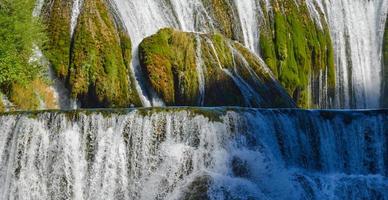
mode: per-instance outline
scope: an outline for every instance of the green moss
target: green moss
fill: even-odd
[[[5,105],[3,103],[2,97],[3,99],[2,94],[0,94],[0,112],[4,112],[5,110]]]
[[[71,40],[70,35],[70,25],[71,17],[72,1],[64,0],[49,0],[44,4],[43,11],[43,18],[47,28],[48,41],[45,48],[45,54],[49,60],[57,76],[63,79],[67,78],[69,67],[69,60]]]
[[[310,16],[306,5],[296,5],[294,1],[273,1],[273,17],[264,13],[264,18],[262,24],[260,36],[260,42],[261,52],[264,59],[275,75],[288,92],[294,99],[300,107],[310,107],[309,103],[309,90],[308,86],[310,81],[309,77],[318,78],[320,71],[327,72],[328,86],[331,90],[335,88],[334,50],[331,42],[330,35],[326,22],[322,21],[323,27],[319,27]]]
[[[148,117],[154,114],[163,113],[161,114],[165,113],[170,114],[180,112],[187,112],[190,117],[202,116],[206,118],[211,122],[221,122],[223,121],[222,117],[226,115],[227,109],[221,108],[215,108],[193,107],[159,107],[161,108],[155,107],[151,107],[153,108],[140,108],[135,110],[136,113],[144,117]],[[116,110],[115,113],[117,113]]]
[[[198,94],[198,76],[196,72],[195,49],[195,39],[192,34],[176,31],[172,29],[162,29],[156,34],[144,40],[139,47],[139,53],[141,64],[151,85],[155,90],[163,99],[167,105],[195,105]]]
[[[194,105],[198,105],[199,91],[199,85],[198,76],[196,68],[196,51],[197,45],[201,45],[202,56],[204,63],[204,71],[206,91],[206,105],[210,106],[223,105],[242,105],[241,95],[231,79],[220,71],[218,61],[212,49],[203,37],[197,41],[194,34],[182,32],[171,29],[162,29],[156,34],[144,40],[139,47],[139,52],[141,64],[152,87],[162,98],[167,105],[183,105],[187,106]],[[214,44],[214,47],[222,66],[231,67],[232,63],[231,52],[227,45],[223,36],[217,34],[209,36],[207,39]],[[227,98],[222,95],[227,95]]]
[[[211,36],[203,35],[201,37],[201,51],[203,64],[203,68],[205,81],[205,106],[244,106],[244,99],[239,89],[231,78],[227,74],[222,71],[222,68],[232,68],[232,58],[231,49],[227,48],[226,39],[221,36],[222,35],[216,34],[218,35],[209,35]]]
[[[39,108],[40,104],[39,100],[35,92],[34,93],[34,88],[29,84],[23,85],[25,84],[13,84],[11,88],[10,89],[8,96],[9,96],[9,100],[16,106],[16,109],[21,110],[35,110]]]
[[[275,50],[275,46],[271,33],[266,32],[263,28],[263,31],[260,32],[260,47],[263,58],[266,63],[272,71],[274,75],[278,77],[279,74],[277,66],[277,59]]]
[[[228,43],[228,40],[223,36],[219,34],[215,34],[211,36],[211,40],[213,44],[217,54],[220,62],[224,69],[225,68],[231,68],[234,66],[233,59],[232,51]]]
[[[56,98],[55,97],[53,90],[49,87],[49,83],[46,81],[40,78],[37,78],[31,82],[33,89],[34,92],[37,97],[44,105],[44,109],[54,109],[58,108],[58,103]]]
[[[272,77],[256,56],[240,44],[233,42],[220,34],[201,34],[187,33],[167,28],[161,30],[156,34],[143,40],[139,48],[139,55],[142,68],[151,86],[167,105],[174,105],[187,106],[198,105],[199,93],[199,77],[197,69],[197,63],[202,68],[204,81],[204,106],[243,106],[266,107],[293,107],[292,101],[281,91]],[[235,81],[240,77],[260,96],[264,99],[256,100],[249,99],[249,104],[240,87],[245,87]]]
[[[142,105],[135,89],[133,79],[127,79],[130,73],[131,45],[129,38],[121,31],[111,15],[104,0],[95,0],[97,1],[85,0],[82,12],[79,17],[77,26],[74,36],[74,42],[71,57],[71,61],[69,73],[69,83],[72,97],[77,98],[81,101],[83,107],[127,107],[131,105],[139,106]]]
[[[215,22],[216,27],[215,28],[221,32],[224,35],[229,38],[233,39],[237,39],[236,31],[235,31],[238,27],[238,23],[237,19],[233,17],[235,12],[233,9],[229,0],[202,0],[203,3],[205,7],[212,16],[213,19],[216,19]]]
[[[58,104],[54,96],[53,92],[50,88],[48,83],[41,78],[37,78],[26,84],[20,83],[16,83],[12,84],[7,93],[7,96],[10,102],[15,106],[14,109],[19,110],[36,110],[41,108],[52,109],[57,108]]]
[[[239,70],[241,75],[246,81],[252,85],[257,85],[254,88],[262,97],[266,102],[261,105],[261,107],[284,107],[289,108],[294,106],[290,98],[286,95],[281,94],[282,92],[277,83],[272,77],[269,71],[266,70],[266,69],[256,56],[257,55],[253,54],[246,48],[239,43],[235,42],[233,46],[242,55],[242,59],[244,59],[252,70],[255,72],[256,76],[252,78],[252,74],[245,68],[241,67]],[[236,58],[237,66],[243,66],[245,63],[239,63],[239,59]],[[258,86],[258,81],[260,82]]]

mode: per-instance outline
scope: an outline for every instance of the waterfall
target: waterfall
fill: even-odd
[[[73,0],[71,18],[70,31],[71,37],[73,36],[75,28],[76,28],[78,18],[81,12],[82,7],[83,3],[83,0]]]
[[[259,23],[257,19],[258,11],[255,0],[243,0],[245,1],[238,0],[234,0],[234,3],[237,9],[240,20],[241,27],[242,27],[244,43],[243,44],[253,52],[254,52],[258,53],[259,45]]]
[[[319,111],[285,110],[231,109],[222,108],[212,109],[192,109],[170,108],[161,110],[155,109],[24,113],[0,115],[0,190],[0,199],[182,199],[186,198],[201,199],[206,196],[210,199],[355,199],[361,198],[376,199],[388,199],[388,171],[387,148],[388,111]]]
[[[180,30],[188,32],[198,32],[207,33],[215,31],[214,25],[216,20],[211,18],[211,16],[205,8],[201,0],[192,0],[188,1],[178,0],[161,1],[151,0],[135,0],[131,1],[125,0],[113,0],[118,12],[122,18],[131,38],[133,46],[133,55],[135,55],[132,62],[132,69],[136,77],[139,92],[144,106],[159,106],[164,103],[154,94],[147,94],[147,84],[142,76],[139,61],[137,55],[139,43],[145,38],[157,32],[160,28],[169,27],[173,27]],[[258,7],[255,0],[247,1],[235,1],[241,25],[243,42],[246,47],[258,54],[259,40]]]
[[[342,108],[376,108],[380,107],[379,101],[380,101],[382,78],[382,47],[382,40],[384,33],[384,27],[388,9],[388,2],[385,0],[372,0],[368,1],[362,0],[318,0],[318,2],[324,9],[328,21],[335,50],[337,83],[336,92],[336,100],[335,107]]]
[[[135,75],[135,79],[137,82],[137,88],[140,94],[144,106],[159,106],[164,104],[156,95],[145,93],[147,85],[146,85],[141,73],[139,61],[137,54],[138,50],[138,46],[143,39],[157,32],[160,28],[169,27],[174,27],[186,31],[190,31],[205,30],[204,25],[199,23],[207,23],[209,20],[202,4],[199,0],[193,1],[183,1],[177,0],[167,3],[163,1],[147,0],[146,1],[140,0],[126,1],[128,0],[113,0],[131,38],[133,46],[133,55],[135,55],[132,62],[132,70]]]
[[[204,105],[205,97],[205,78],[203,66],[204,64],[202,58],[202,52],[201,39],[199,34],[196,34],[196,70],[198,75],[199,91],[199,98],[198,103],[199,106],[203,106]]]
[[[29,62],[36,63],[41,66],[45,68],[47,70],[45,76],[52,82],[50,85],[50,93],[51,91],[54,95],[55,101],[57,103],[57,107],[61,109],[75,109],[79,108],[79,107],[76,102],[76,101],[69,98],[69,92],[65,86],[65,85],[60,79],[56,77],[54,72],[47,59],[44,55],[43,53],[38,46],[34,45],[33,52],[32,56],[30,57]],[[40,109],[45,109],[46,107],[43,102],[41,102]]]
[[[41,14],[41,10],[42,10],[44,4],[44,0],[36,0],[35,6],[33,12],[33,16],[36,17],[40,15]]]

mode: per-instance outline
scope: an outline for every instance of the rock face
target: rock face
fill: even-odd
[[[69,82],[72,96],[81,100],[83,106],[88,107],[129,107],[131,104],[139,106],[141,104],[132,80],[129,80],[129,71],[131,56],[131,41],[119,24],[116,24],[104,0],[85,0],[82,12],[79,17],[77,26],[75,30],[74,37],[69,74]]]
[[[333,98],[334,93],[335,81],[334,52],[328,27],[321,12],[317,11],[321,18],[314,20],[310,13],[306,4],[297,5],[295,1],[272,1],[273,6],[269,13],[264,6],[263,8],[264,12],[261,24],[260,41],[261,52],[265,61],[282,84],[300,107],[314,107],[319,106],[320,102],[329,101],[324,98]],[[322,92],[327,93],[322,96]]]
[[[45,50],[45,54],[49,60],[57,76],[63,79],[66,79],[68,74],[69,69],[70,51],[71,42],[70,31],[70,25],[72,10],[71,12],[73,1],[63,0],[48,0],[44,5],[42,14],[45,23],[47,27],[47,31],[48,41],[47,46]]]
[[[70,91],[71,97],[79,100],[82,107],[117,107],[140,106],[141,104],[137,93],[129,70],[132,50],[130,39],[121,25],[117,17],[115,17],[108,4],[105,0],[84,0],[73,35],[71,32],[70,23],[72,15],[72,1],[53,0],[50,2],[46,3],[45,17],[48,27],[49,45],[48,43],[47,54],[49,59],[57,76],[64,80]]]
[[[187,33],[167,28],[161,30],[156,34],[143,40],[139,47],[139,53],[140,61],[143,71],[151,86],[167,105],[204,106],[238,106],[261,107],[294,107],[295,105],[291,99],[273,77],[270,71],[260,59],[240,44],[227,39],[219,34],[205,34]]]

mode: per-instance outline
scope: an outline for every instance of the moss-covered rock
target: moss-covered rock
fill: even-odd
[[[71,92],[71,97],[79,99],[82,107],[127,107],[132,105],[137,106],[141,105],[140,99],[135,88],[135,82],[130,73],[131,54],[132,50],[130,38],[119,21],[110,8],[108,2],[104,0],[84,0],[72,38],[70,31],[70,24],[72,12],[72,1],[56,0],[47,0],[43,9],[43,17],[46,24],[49,40],[45,52],[49,60],[52,65],[56,75],[64,81]]]
[[[131,55],[131,44],[129,39],[120,27],[115,23],[114,18],[110,12],[107,3],[103,0],[85,0],[81,14],[80,14],[74,36],[74,41],[71,58],[69,81],[72,96],[78,98],[81,102],[83,107],[127,107],[132,104],[138,106],[141,104],[132,80],[129,80],[129,71]]]
[[[145,39],[139,47],[139,54],[142,65],[148,79],[155,90],[163,99],[167,105],[196,105],[196,96],[198,96],[198,76],[196,72],[196,65],[195,58],[196,54],[195,47],[195,39],[194,34],[175,31],[171,29],[162,29],[155,35]]]
[[[229,38],[236,40],[238,40],[240,36],[239,34],[236,34],[241,32],[238,19],[236,16],[237,11],[236,11],[232,1],[230,0],[202,0],[203,3],[208,12],[211,16],[212,19],[216,19],[214,21],[216,27],[215,27],[220,33]]]
[[[38,78],[27,84],[14,83],[9,90],[7,95],[9,100],[15,107],[12,109],[21,110],[29,110],[48,109],[52,109],[57,108],[58,103],[55,98],[54,93],[46,82],[39,78]]]
[[[204,34],[205,39],[201,40],[201,59],[203,63],[204,74],[205,84],[205,95],[204,104],[207,106],[244,106],[246,102],[244,100],[242,93],[239,88],[236,84],[231,77],[222,70],[223,68],[228,69],[233,69],[233,61],[231,49],[226,48],[226,43],[225,38],[219,35],[214,35],[207,38]]]
[[[155,92],[164,100],[167,105],[181,105],[190,106],[194,105],[215,106],[240,106],[263,107],[294,107],[293,102],[272,77],[271,73],[257,57],[240,44],[232,41],[219,34],[199,34],[182,32],[168,28],[161,30],[157,33],[143,40],[139,47],[139,52],[140,62],[144,73]]]
[[[72,5],[72,1],[66,0],[47,0],[44,5],[42,15],[47,28],[47,33],[48,39],[47,44],[45,49],[45,54],[49,60],[57,76],[63,79],[66,79],[68,74],[69,59],[71,42],[70,31],[70,26]]]
[[[265,61],[288,92],[301,107],[312,107],[315,102],[313,97],[312,102],[309,102],[310,96],[308,87],[311,80],[318,80],[320,73],[327,75],[327,86],[329,90],[333,90],[335,86],[334,52],[328,27],[325,21],[322,20],[323,27],[320,27],[310,16],[307,6],[304,4],[297,5],[295,1],[282,1],[272,0],[273,9],[269,13],[263,3],[264,17],[261,23],[260,42],[261,52]]]
[[[4,106],[2,94],[0,94],[0,112],[4,112],[5,110],[5,104]]]

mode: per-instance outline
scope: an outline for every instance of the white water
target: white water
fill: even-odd
[[[169,27],[174,27],[186,31],[194,31],[198,28],[196,21],[206,22],[209,20],[202,19],[199,21],[199,17],[205,15],[202,4],[198,1],[171,1],[171,5],[175,8],[173,9],[161,1],[147,0],[135,0],[131,1],[123,0],[114,0],[118,11],[122,18],[131,38],[133,46],[133,55],[136,55],[138,51],[138,46],[144,38],[156,33],[160,28]],[[153,94],[150,98],[146,93],[147,87],[144,82],[145,82],[142,76],[138,57],[134,56],[132,64],[132,70],[135,75],[135,80],[137,80],[137,88],[144,106],[160,106],[163,102]]]
[[[283,106],[290,107],[296,107],[295,104],[283,88],[276,80],[268,67],[260,57],[256,57],[255,61],[259,63],[258,69],[253,69],[245,58],[233,45],[231,41],[225,40],[232,56],[233,62],[233,66],[223,66],[214,44],[206,35],[203,35],[205,42],[210,50],[211,59],[213,62],[219,69],[223,73],[232,80],[240,92],[244,103],[243,105],[247,107],[273,107],[273,99],[284,99],[284,104],[280,104]],[[262,77],[257,73],[263,73]],[[208,67],[215,67],[213,66],[205,66]]]
[[[0,199],[181,199],[185,196],[204,194],[212,199],[329,199],[388,199],[387,158],[386,136],[387,128],[384,124],[388,120],[386,111],[342,112],[288,110],[242,110],[228,111],[220,109],[200,111],[212,115],[212,121],[193,110],[168,109],[170,110],[106,111],[90,113],[50,113],[30,114],[0,115],[0,190]]]
[[[254,0],[234,0],[234,3],[237,9],[240,21],[240,23],[242,27],[244,42],[243,44],[253,52],[259,53],[259,29],[258,16],[259,12],[256,5],[256,1]]]
[[[73,0],[71,14],[70,31],[71,37],[73,37],[74,31],[76,27],[79,15],[80,15],[83,3],[83,0]]]
[[[381,47],[384,25],[388,7],[388,2],[384,0],[337,0],[306,0],[305,2],[310,12],[311,17],[321,28],[324,20],[328,21],[335,49],[336,63],[336,78],[337,86],[335,90],[336,96],[334,102],[330,102],[323,95],[328,92],[316,92],[321,100],[320,107],[345,108],[380,108],[381,74]],[[114,8],[122,20],[130,36],[133,46],[133,57],[131,70],[134,75],[136,86],[144,106],[164,106],[163,102],[150,87],[143,76],[138,57],[138,45],[145,38],[157,32],[160,28],[173,27],[182,31],[207,33],[215,31],[216,20],[211,18],[212,13],[208,13],[201,0],[110,0]],[[229,6],[234,6],[236,16],[231,16],[239,20],[239,27],[234,30],[237,36],[245,46],[255,53],[259,54],[260,17],[262,17],[261,2],[265,5],[267,11],[271,11],[271,3],[267,0],[263,2],[259,0],[234,0]],[[71,33],[73,33],[82,5],[82,0],[73,0],[71,23]],[[43,2],[38,0],[34,13],[38,14]],[[319,85],[319,88],[325,88],[326,79],[311,86]],[[325,78],[326,72],[322,72],[320,76]],[[326,16],[319,15],[322,10]],[[295,1],[300,4],[305,1]]]
[[[70,109],[76,109],[80,107],[75,103],[73,103],[77,101],[69,99],[70,94],[69,93],[63,82],[56,77],[54,72],[49,62],[46,58],[41,50],[36,46],[34,46],[33,53],[33,54],[30,59],[29,62],[33,62],[43,67],[47,70],[46,73],[46,78],[47,78],[51,81],[50,86],[50,90],[53,94],[58,108],[67,110]],[[42,101],[41,104],[40,109],[45,109],[46,107]]]
[[[138,89],[144,106],[157,106],[163,103],[152,91],[147,93],[148,87],[142,76],[138,57],[136,56],[138,51],[138,45],[144,38],[156,33],[160,28],[169,27],[173,27],[183,31],[192,32],[200,32],[205,33],[214,31],[214,19],[212,19],[200,0],[192,0],[188,1],[178,0],[172,0],[167,2],[152,0],[134,0],[130,1],[126,0],[113,0],[116,6],[118,12],[122,18],[131,38],[134,49],[133,55],[135,55],[132,64],[132,69],[135,75],[137,81]],[[238,13],[242,28],[242,36],[245,46],[255,52],[258,52],[259,30],[258,26],[256,1],[250,0],[248,1],[234,1],[238,8]]]
[[[35,6],[33,12],[33,16],[36,17],[40,16],[41,12],[42,9],[44,4],[44,0],[36,0]]]
[[[236,64],[234,60],[234,65],[233,72],[229,71],[229,69],[223,68],[223,67],[221,63],[217,52],[214,45],[210,39],[205,40],[207,43],[211,48],[213,54],[216,59],[218,66],[225,74],[231,78],[240,91],[242,95],[244,100],[244,104],[249,107],[253,107],[255,105],[259,105],[261,100],[261,97],[252,88],[249,84],[245,82],[243,78],[240,77],[236,69]],[[233,51],[231,45],[229,45],[231,49],[231,51]]]
[[[199,35],[200,34],[196,34],[196,68],[198,76],[199,90],[199,101],[198,99],[199,104],[197,105],[202,106],[204,106],[205,96],[205,78],[204,71],[203,67],[204,65],[202,58],[202,50],[201,39]]]
[[[332,38],[335,49],[337,82],[335,107],[342,108],[379,108],[380,95],[382,79],[382,60],[381,58],[382,52],[381,48],[384,31],[384,27],[388,9],[388,1],[384,0],[319,0],[319,2],[324,9],[329,23]]]
[[[11,107],[12,108],[15,106],[11,103],[13,102],[10,102],[6,96],[7,95],[5,95],[0,92],[0,100],[1,102],[4,106],[5,112],[11,111]]]

